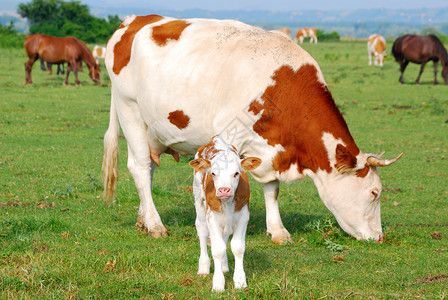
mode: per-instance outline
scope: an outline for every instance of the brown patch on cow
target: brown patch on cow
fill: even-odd
[[[168,39],[174,40],[178,40],[184,29],[190,25],[190,24],[182,20],[174,20],[158,26],[154,26],[152,33],[152,37],[156,44],[160,46],[166,46]]]
[[[247,174],[245,172],[241,172],[241,174],[239,180],[238,187],[237,187],[233,201],[235,202],[235,207],[234,212],[239,212],[244,206],[249,205],[250,193],[249,182]]]
[[[211,174],[205,174],[203,180],[203,185],[205,194],[206,202],[207,207],[216,212],[220,212],[221,208],[221,201],[216,195],[216,190],[214,184],[213,179]]]
[[[187,115],[186,116],[182,110],[175,110],[177,111],[170,112],[168,116],[169,121],[174,125],[180,129],[183,129],[187,127],[190,121],[190,119]]]
[[[101,57],[102,57],[103,53],[103,49],[101,48],[97,48],[97,55]]]
[[[258,100],[254,100],[249,106],[248,112],[253,112],[254,115],[258,115],[261,111],[263,109],[262,105]]]
[[[159,21],[163,19],[163,17],[156,15],[149,15],[145,16],[138,16],[129,24],[127,29],[125,33],[121,37],[120,41],[115,44],[114,49],[114,59],[113,72],[118,75],[123,68],[129,63],[131,55],[131,50],[133,42],[135,35],[140,29],[146,25]],[[123,23],[118,29],[124,28]]]
[[[254,106],[248,108],[254,111],[263,111],[261,117],[253,126],[253,130],[266,140],[269,145],[274,146],[279,144],[283,146],[285,151],[279,152],[273,161],[273,168],[281,173],[288,170],[292,164],[296,163],[301,174],[305,168],[315,172],[319,169],[331,172],[332,168],[328,159],[328,154],[322,139],[323,132],[327,132],[333,135],[335,139],[341,139],[348,149],[354,156],[358,155],[359,151],[339,110],[326,86],[318,81],[316,66],[310,65],[305,65],[295,72],[291,67],[285,65],[276,70],[272,77],[275,83],[267,88],[261,98],[264,102],[261,107]]]
[[[370,169],[370,168],[366,163],[364,167],[365,168],[356,171],[356,176],[359,177],[364,178],[369,173]]]

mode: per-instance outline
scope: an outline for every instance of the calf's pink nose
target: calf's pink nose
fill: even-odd
[[[232,193],[230,188],[226,187],[222,187],[218,189],[217,193],[218,197],[223,198],[227,198],[232,196]]]

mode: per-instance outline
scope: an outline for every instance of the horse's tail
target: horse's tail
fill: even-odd
[[[392,48],[391,52],[397,62],[399,62],[403,60],[402,50],[401,52],[403,37],[400,37],[395,40],[393,45]]]
[[[116,186],[118,179],[118,161],[119,147],[118,143],[119,137],[119,125],[117,113],[113,96],[112,92],[110,111],[110,120],[108,129],[104,137],[104,153],[102,167],[103,189],[103,199],[105,199],[108,205],[114,198],[116,190]]]

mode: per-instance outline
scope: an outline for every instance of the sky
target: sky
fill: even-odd
[[[334,0],[310,0],[306,1],[294,0],[223,0],[219,1],[207,0],[144,0],[81,0],[81,3],[86,4],[90,7],[135,7],[153,9],[163,9],[174,10],[195,9],[199,8],[207,10],[252,10],[257,9],[266,10],[289,11],[294,10],[298,11],[303,10],[340,10],[363,9],[379,8],[398,9],[408,8],[410,9],[427,8],[448,7],[448,0],[432,0],[428,1],[420,0],[372,0],[368,1],[358,0],[344,0],[340,1]],[[16,11],[18,3],[26,3],[30,0],[0,0],[0,10],[9,10]]]

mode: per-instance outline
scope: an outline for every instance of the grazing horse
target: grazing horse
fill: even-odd
[[[65,37],[61,38],[39,34],[34,34],[26,38],[24,45],[29,59],[25,64],[25,69],[26,73],[25,84],[32,83],[31,75],[32,67],[37,58],[41,58],[48,63],[68,63],[65,81],[64,84],[68,86],[68,77],[71,70],[75,73],[75,83],[80,86],[80,82],[78,78],[79,63],[84,61],[89,69],[89,77],[97,84],[101,84],[101,77],[99,65],[95,61],[89,48],[81,41],[74,37]]]
[[[437,65],[439,60],[441,61],[443,70],[442,71],[442,77],[444,78],[445,84],[448,84],[448,54],[442,43],[435,35],[421,36],[408,34],[398,38],[394,43],[392,49],[392,53],[396,60],[400,65],[401,76],[400,76],[399,81],[402,85],[404,83],[403,74],[409,62],[421,64],[420,71],[415,83],[418,85],[422,73],[427,62],[432,60],[434,63],[434,84],[438,84],[437,77]]]

